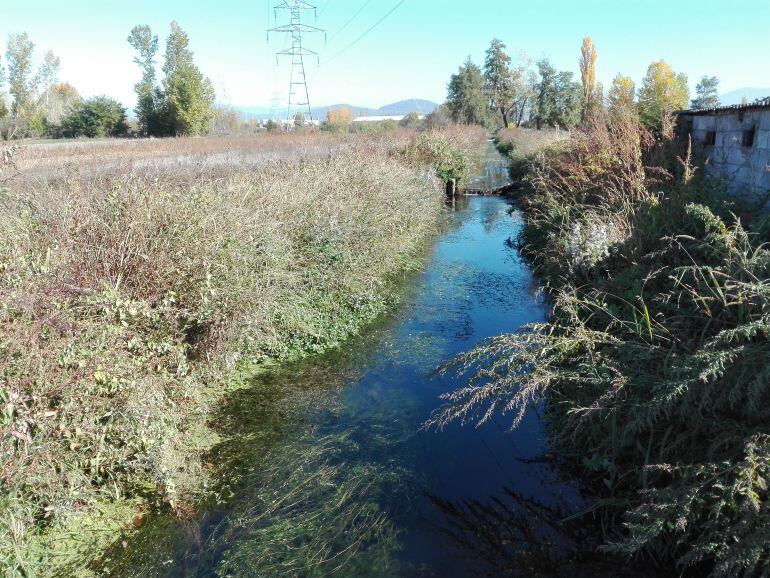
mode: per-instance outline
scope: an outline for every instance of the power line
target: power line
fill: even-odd
[[[325,11],[328,7],[331,1],[332,0],[327,0],[327,1],[324,5],[318,12],[318,16],[321,16]]]
[[[333,40],[337,36],[347,28],[363,11],[371,2],[371,0],[367,0],[355,14],[338,30],[329,38],[329,41]]]
[[[328,64],[354,46],[364,38],[382,23],[402,5],[407,1],[405,0],[400,0],[392,9],[381,18],[371,27],[355,40],[324,63],[324,64]]]

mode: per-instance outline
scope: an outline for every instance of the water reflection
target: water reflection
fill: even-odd
[[[659,575],[645,567],[629,566],[626,560],[597,553],[601,542],[597,530],[597,525],[590,514],[576,510],[575,505],[561,496],[551,496],[548,502],[541,501],[506,487],[500,494],[485,501],[473,500],[448,501],[435,496],[430,496],[432,503],[445,517],[435,530],[446,537],[447,547],[456,550],[458,560],[465,560],[467,576],[496,578],[519,577],[591,578],[601,576],[650,578]]]

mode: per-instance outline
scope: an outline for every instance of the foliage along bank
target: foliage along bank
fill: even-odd
[[[442,194],[434,175],[442,160],[422,155],[417,140],[363,141],[358,148],[318,158],[251,168],[233,165],[205,169],[86,174],[41,185],[34,180],[19,191],[10,180],[0,194],[3,209],[0,221],[0,408],[0,464],[0,567],[5,576],[34,576],[83,571],[83,562],[153,508],[166,508],[185,520],[206,490],[206,470],[199,458],[212,442],[204,426],[210,408],[241,369],[314,353],[336,346],[382,312],[392,301],[392,284],[407,270],[419,267],[421,252],[441,220]],[[481,147],[482,138],[432,134],[449,151],[465,146],[463,155]]]
[[[446,395],[447,406],[432,418],[439,425],[455,419],[486,420],[499,411],[510,416],[515,426],[530,407],[543,403],[553,442],[572,464],[579,468],[597,498],[583,516],[599,513],[604,533],[602,551],[644,557],[664,570],[716,576],[751,576],[765,574],[770,566],[770,492],[770,433],[768,417],[770,371],[770,230],[766,213],[742,204],[702,172],[686,144],[651,134],[634,114],[617,112],[595,118],[588,128],[538,154],[519,159],[517,165],[526,178],[521,200],[527,219],[523,245],[553,298],[552,319],[491,340],[456,360],[454,368],[474,375],[469,387]]]

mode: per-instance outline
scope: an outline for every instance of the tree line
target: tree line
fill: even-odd
[[[624,109],[636,111],[643,122],[656,130],[666,130],[674,111],[688,108],[711,108],[721,105],[718,94],[719,80],[715,77],[702,77],[696,88],[696,96],[691,103],[687,75],[677,72],[664,60],[651,63],[639,88],[630,77],[618,73],[605,95],[605,88],[597,79],[598,49],[589,36],[582,41],[579,65],[580,78],[576,79],[573,71],[559,71],[547,57],[534,62],[524,54],[514,60],[506,51],[506,45],[499,39],[493,39],[486,52],[483,65],[479,66],[469,57],[449,81],[446,111],[456,123],[485,125],[490,128],[529,125],[537,129],[550,128],[570,129],[588,124],[598,111]]]
[[[51,50],[46,51],[39,65],[35,66],[35,42],[25,32],[8,35],[4,60],[0,53],[0,139],[36,137],[66,138],[120,136],[129,132],[126,107],[113,98],[105,95],[84,99],[71,84],[59,80],[61,61]],[[134,86],[137,97],[136,113],[137,119],[136,134],[143,136],[193,136],[210,132],[215,116],[215,92],[212,84],[195,64],[193,52],[189,49],[189,36],[176,22],[172,22],[165,49],[162,82],[158,82],[156,71],[159,41],[149,26],[136,26],[128,35],[128,42],[136,51],[135,62],[142,70],[142,79]]]

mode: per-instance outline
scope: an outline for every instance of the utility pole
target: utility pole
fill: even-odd
[[[285,0],[274,8],[276,21],[278,10],[287,11],[290,16],[290,24],[277,27],[268,30],[268,36],[270,32],[292,35],[292,47],[276,53],[276,62],[282,56],[287,56],[291,58],[291,72],[287,113],[287,121],[292,121],[292,108],[307,111],[307,116],[312,124],[313,119],[305,68],[304,57],[309,56],[315,56],[318,60],[318,54],[306,48],[303,44],[303,33],[326,33],[323,29],[307,25],[302,23],[302,12],[313,11],[317,20],[317,12],[316,7],[302,0]]]

